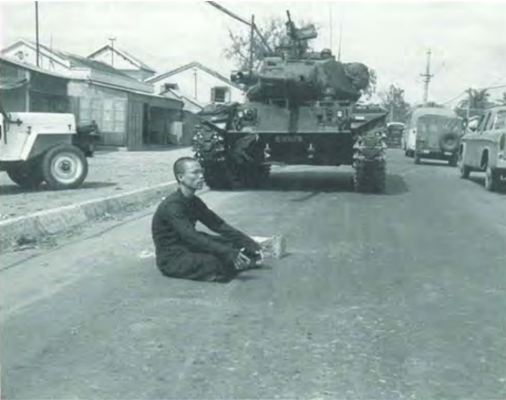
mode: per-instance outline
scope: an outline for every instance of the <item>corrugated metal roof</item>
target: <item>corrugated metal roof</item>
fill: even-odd
[[[32,65],[33,64],[24,63],[18,60],[2,54],[0,54],[0,61],[6,62],[20,67],[25,69],[43,74],[64,79],[68,80],[70,79],[68,76],[54,72],[43,69]]]
[[[105,45],[99,49],[88,56],[89,59],[102,52],[105,50],[110,50],[128,59],[134,64],[138,65],[140,68],[151,72],[155,72],[155,70],[130,53],[120,48],[109,46],[111,45]]]

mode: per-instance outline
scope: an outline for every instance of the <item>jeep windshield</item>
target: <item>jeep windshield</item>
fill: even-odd
[[[423,115],[425,116],[420,116],[417,122],[417,131],[422,134],[429,135],[437,135],[441,134],[454,133],[460,135],[462,132],[462,124],[461,120],[457,118],[439,115]]]

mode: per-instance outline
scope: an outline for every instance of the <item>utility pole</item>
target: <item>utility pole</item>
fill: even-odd
[[[391,85],[390,88],[390,122],[393,122],[394,118],[394,95],[395,89],[393,85]]]
[[[470,87],[467,91],[468,95],[468,100],[466,114],[466,120],[468,121],[470,117],[471,108],[472,90]]]
[[[425,74],[420,74],[424,79],[424,88],[423,101],[424,105],[426,105],[428,101],[428,97],[429,85],[431,79],[434,75],[430,73],[430,64],[431,50],[429,49],[427,53],[427,59],[426,70]]]
[[[111,66],[114,67],[114,40],[115,42],[117,38],[115,37],[110,37],[109,40],[111,43]]]
[[[193,68],[194,82],[194,99],[197,100],[198,100],[197,82],[197,68]]]
[[[39,38],[39,20],[38,5],[38,1],[35,1],[35,16],[36,36],[36,64],[38,68],[40,65],[40,57]]]
[[[343,23],[342,18],[342,13],[340,13],[340,17],[339,32],[339,37],[338,52],[338,56],[337,61],[340,61],[341,58],[342,46]]]
[[[253,54],[254,48],[253,50],[254,42],[255,23],[255,19],[254,15],[252,15],[251,20],[250,40],[250,54],[249,65],[250,73],[252,72],[253,68]]]
[[[332,4],[330,1],[329,6],[329,32],[330,30],[329,39],[329,45],[332,52],[333,42],[333,30],[332,11]]]

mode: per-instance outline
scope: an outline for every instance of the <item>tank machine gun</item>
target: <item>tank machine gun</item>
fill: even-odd
[[[286,35],[277,48],[266,56],[256,70],[237,71],[232,73],[231,80],[243,86],[246,92],[246,101],[242,103],[211,105],[201,112],[202,124],[197,127],[194,138],[194,148],[196,156],[204,166],[207,184],[212,188],[254,187],[269,175],[270,163],[325,165],[352,165],[354,169],[354,185],[356,190],[362,192],[382,192],[385,187],[385,168],[384,145],[380,133],[385,127],[386,111],[379,108],[363,107],[356,104],[362,92],[369,85],[369,70],[365,65],[358,63],[343,63],[336,61],[329,48],[318,52],[309,51],[308,41],[318,36],[314,25],[297,28],[287,11]]]

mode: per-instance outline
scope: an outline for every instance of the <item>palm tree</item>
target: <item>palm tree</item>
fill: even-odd
[[[460,102],[456,110],[461,116],[470,117],[481,114],[484,110],[491,106],[489,99],[490,94],[488,93],[487,89],[473,89],[471,88],[466,91],[468,96]]]

